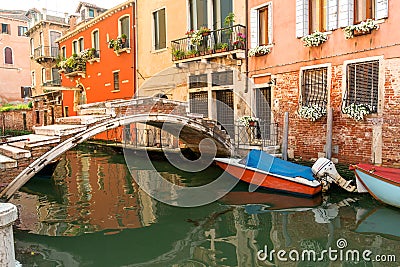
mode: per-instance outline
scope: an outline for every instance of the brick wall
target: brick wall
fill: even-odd
[[[29,109],[30,110],[18,110],[2,112],[0,114],[0,129],[11,130],[28,130],[28,131],[32,130],[33,122],[33,111]],[[26,124],[24,127],[24,117],[24,113],[26,117]]]
[[[333,107],[333,146],[338,146],[338,153],[332,155],[341,162],[348,163],[375,163],[377,154],[382,150],[382,164],[387,165],[400,165],[400,59],[388,59],[383,62],[384,76],[379,78],[385,80],[384,84],[382,113],[368,115],[364,121],[358,122],[341,112],[343,90],[342,85],[343,65],[331,66],[331,88],[328,84],[331,107]],[[276,85],[273,91],[273,104],[272,109],[275,120],[282,126],[285,111],[289,111],[289,150],[293,150],[295,157],[301,157],[305,159],[317,158],[319,152],[323,152],[326,141],[326,116],[314,122],[300,118],[297,112],[299,105],[299,79],[300,71],[276,74]],[[382,142],[379,141],[379,135],[373,134],[376,129],[382,129]],[[282,140],[282,132],[280,132],[280,140]]]

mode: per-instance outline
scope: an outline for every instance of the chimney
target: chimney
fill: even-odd
[[[44,8],[42,10],[42,17],[45,22],[47,19],[47,10],[48,9]]]
[[[75,15],[70,15],[69,20],[69,31],[73,31],[76,28],[77,22],[78,17]]]

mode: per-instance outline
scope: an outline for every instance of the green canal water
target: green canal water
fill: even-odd
[[[120,152],[82,148],[69,152],[61,159],[52,176],[36,176],[10,201],[19,207],[20,215],[14,227],[16,258],[25,266],[102,266],[106,267],[119,266],[256,266],[400,266],[400,209],[394,209],[378,203],[368,195],[347,194],[335,188],[328,196],[309,199],[262,191],[249,193],[246,185],[238,184],[234,190],[218,201],[205,206],[194,208],[173,207],[154,200],[141,190],[132,177],[151,178],[154,171],[143,168],[138,154],[138,163],[130,173]],[[188,173],[178,170],[164,160],[155,158],[153,163],[159,173],[166,179],[180,185],[195,186],[211,182],[221,174],[221,170],[214,165],[199,173]]]

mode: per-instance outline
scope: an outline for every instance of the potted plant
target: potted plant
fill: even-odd
[[[120,38],[121,38],[122,45],[123,44],[125,44],[127,39],[127,35],[126,34],[122,34]]]
[[[236,40],[233,44],[233,45],[235,48],[236,49],[244,49],[245,47],[246,35],[243,33],[239,32],[238,34],[237,32]]]
[[[326,108],[313,104],[314,105],[303,106],[302,105],[298,111],[298,113],[301,118],[308,119],[312,121],[316,121],[317,120],[323,116],[326,115]]]
[[[320,45],[328,40],[328,37],[326,33],[322,33],[322,32],[317,31],[313,33],[302,38],[303,44],[306,47],[315,47]]]
[[[257,47],[249,49],[248,54],[249,57],[258,56],[262,56],[270,53],[271,51],[269,47],[267,46],[257,46]]]
[[[377,30],[379,29],[379,25],[374,20],[370,19],[355,25],[350,25],[343,29],[344,33],[346,39],[350,39],[355,37],[358,36],[367,34],[371,33],[372,30]]]
[[[185,55],[185,52],[183,50],[179,49],[173,49],[172,52],[173,58],[174,60],[178,60],[182,59]]]
[[[227,51],[228,47],[228,44],[226,43],[218,43],[215,45],[215,49],[217,53],[219,53]]]
[[[206,36],[210,35],[211,31],[209,28],[203,26],[203,28],[202,26],[199,30],[199,32],[202,36]]]
[[[242,125],[247,127],[251,126],[255,126],[259,119],[255,117],[249,116],[245,115],[247,116],[244,116],[240,118],[239,118],[238,122]]]
[[[188,58],[192,58],[196,56],[198,54],[198,50],[194,49],[190,50],[189,50],[187,54]]]
[[[352,103],[346,107],[343,107],[342,110],[343,113],[348,115],[352,118],[357,121],[362,121],[364,118],[364,116],[370,114],[372,111],[373,110],[371,105],[363,104],[358,104]]]

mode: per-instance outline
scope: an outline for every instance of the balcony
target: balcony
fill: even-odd
[[[246,27],[241,25],[233,26],[199,34],[199,32],[194,32],[194,34],[190,34],[186,37],[171,41],[172,53],[172,60],[175,62],[182,62],[202,59],[205,58],[222,57],[231,54],[236,54],[237,58],[245,58],[246,40]]]
[[[57,87],[61,86],[61,79],[59,79],[57,80],[47,81],[43,83],[43,87]]]
[[[39,63],[51,61],[55,61],[59,55],[59,48],[56,46],[40,46],[34,49],[34,59]]]

